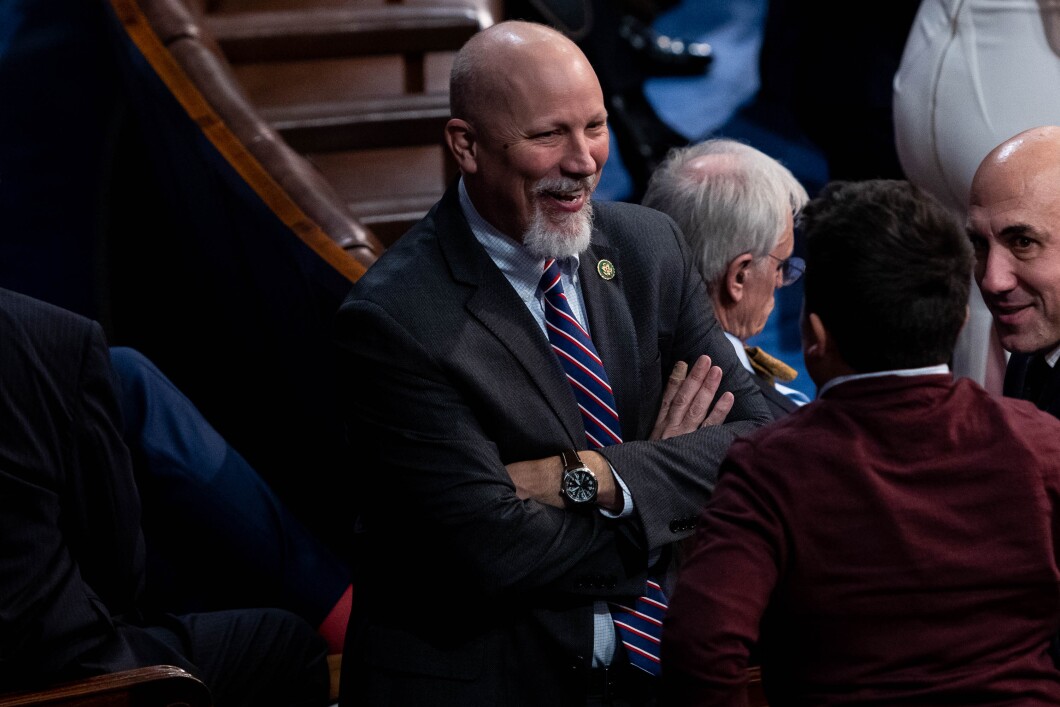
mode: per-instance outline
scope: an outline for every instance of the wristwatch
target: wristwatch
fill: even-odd
[[[566,450],[561,453],[561,459],[564,466],[560,492],[566,503],[572,506],[579,507],[587,506],[594,503],[597,499],[598,483],[594,473],[584,464],[576,450]]]

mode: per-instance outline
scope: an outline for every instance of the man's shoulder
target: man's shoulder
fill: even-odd
[[[677,233],[677,226],[669,216],[658,211],[638,204],[618,201],[594,201],[594,213],[595,225],[599,228],[621,234],[643,235],[645,231],[649,233],[657,233],[661,236],[668,236]]]
[[[437,278],[442,274],[444,264],[440,247],[438,229],[434,217],[435,209],[430,212],[387,248],[374,264],[362,275],[352,288],[351,296],[396,289],[390,285],[395,281],[404,281],[411,286]]]
[[[687,258],[686,246],[678,228],[669,216],[644,206],[623,202],[600,202],[595,204],[593,245],[601,247],[612,248],[622,257],[625,268],[634,265],[645,270],[645,276],[656,279],[666,273],[671,280],[684,271]]]
[[[1051,434],[1057,437],[1057,445],[1060,446],[1060,421],[1052,411],[1040,409],[1031,401],[1013,397],[993,395],[984,391],[985,395],[1003,412],[1013,428],[1025,431],[1033,435]]]
[[[457,324],[465,314],[464,305],[474,292],[474,285],[483,279],[489,258],[470,234],[465,222],[457,221],[452,213],[438,213],[446,206],[441,202],[390,247],[383,254],[351,288],[339,310],[340,323],[356,313],[374,315],[385,312],[387,317],[407,325],[412,323],[438,331]]]
[[[785,453],[792,448],[804,447],[808,436],[816,439],[831,437],[830,429],[833,411],[826,401],[814,400],[740,438],[734,442],[733,449],[743,447],[753,455],[766,452],[773,453]]]
[[[10,344],[13,340],[32,341],[38,343],[54,341],[62,342],[72,338],[79,339],[83,337],[85,332],[95,325],[89,318],[36,298],[6,289],[0,288],[0,324],[4,332],[4,338]]]
[[[0,290],[0,328],[3,332],[0,342],[0,362],[9,398],[5,411],[9,412],[24,404],[27,409],[36,409],[42,399],[36,392],[46,386],[56,392],[54,399],[73,393],[78,382],[85,373],[87,362],[91,361],[93,366],[105,364],[106,343],[101,326],[87,317],[32,297],[6,290]]]
[[[804,456],[811,448],[820,448],[832,456],[846,444],[855,442],[860,430],[877,430],[881,426],[901,429],[906,422],[887,413],[870,410],[871,405],[859,402],[852,407],[826,398],[811,402],[789,415],[753,432],[733,444],[732,452],[760,459],[799,450]],[[995,395],[968,379],[960,378],[936,390],[936,420],[941,428],[951,423],[964,429],[975,428],[1017,441],[1036,438],[1060,454],[1060,420],[1039,409],[1032,402]]]
[[[23,320],[34,319],[54,319],[74,321],[88,321],[85,317],[40,299],[8,289],[0,288],[0,312],[7,316]]]

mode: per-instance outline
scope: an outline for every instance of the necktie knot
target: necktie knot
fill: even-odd
[[[542,293],[546,296],[550,296],[550,294],[562,294],[563,290],[561,280],[562,275],[560,266],[558,261],[554,259],[550,259],[545,262],[542,276],[539,283],[539,287]]]

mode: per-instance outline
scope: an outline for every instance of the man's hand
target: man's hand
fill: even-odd
[[[688,372],[686,363],[680,361],[675,365],[664,393],[658,416],[650,440],[665,439],[690,432],[699,428],[723,423],[735,401],[731,392],[724,392],[711,410],[710,405],[721,383],[723,373],[719,367],[713,366],[709,356],[702,355]],[[563,468],[561,458],[557,455],[542,459],[511,463],[505,466],[515,486],[520,499],[531,499],[557,507],[566,507],[559,492]],[[602,455],[592,451],[581,451],[582,460],[596,475],[598,486],[597,505],[614,513],[620,512],[623,504],[622,496],[608,462]]]
[[[723,423],[734,403],[734,395],[730,392],[723,393],[711,410],[710,405],[721,383],[722,373],[721,368],[713,365],[709,356],[701,355],[688,373],[686,363],[680,360],[676,363],[665,390],[655,425],[649,439],[654,440],[665,439],[690,432],[699,428]]]
[[[560,492],[563,467],[560,455],[547,458],[513,463],[506,465],[508,473],[516,487],[517,495],[520,499],[531,499],[557,507],[566,507]],[[622,510],[622,495],[616,483],[609,464],[603,456],[593,451],[579,451],[583,463],[596,475],[598,486],[597,505],[615,514]]]

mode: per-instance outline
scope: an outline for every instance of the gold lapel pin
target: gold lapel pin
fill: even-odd
[[[601,259],[597,265],[597,271],[600,277],[605,280],[612,280],[616,274],[616,269],[613,263],[609,260],[605,259]]]

